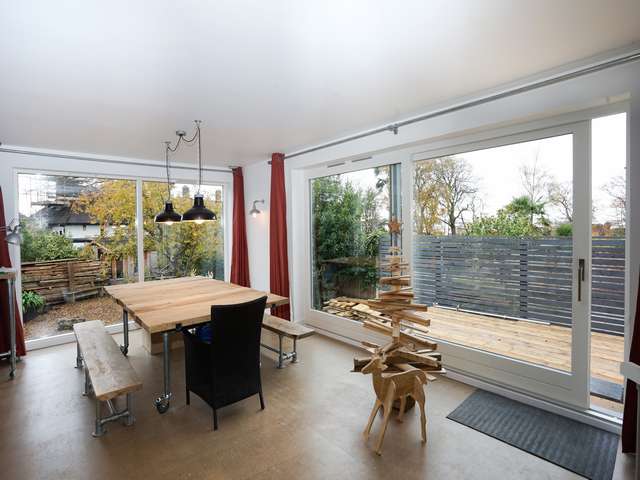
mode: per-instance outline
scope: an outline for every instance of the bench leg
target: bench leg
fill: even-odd
[[[91,386],[88,372],[88,368],[84,370],[85,373],[84,390],[82,394],[84,396],[88,396],[91,388]]]
[[[83,365],[82,362],[83,362],[79,344],[77,341],[77,349],[76,364],[76,368],[80,369]]]
[[[284,357],[283,352],[283,337],[282,335],[278,335],[279,340],[278,355],[278,364],[277,368],[282,370],[283,366]]]
[[[135,418],[132,409],[133,404],[132,397],[132,393],[126,393],[126,406],[124,410],[118,411],[113,399],[105,401],[110,412],[110,415],[103,417],[101,412],[102,408],[102,402],[96,398],[96,410],[95,429],[92,435],[95,437],[101,437],[107,432],[105,426],[106,423],[122,419],[125,426],[132,426],[135,422]]]
[[[127,415],[125,418],[125,426],[132,426],[135,422],[135,417],[134,417],[132,409],[133,405],[133,401],[132,394],[127,392],[126,397],[126,409]]]
[[[298,359],[297,354],[297,338],[294,338],[293,341],[293,349],[291,358],[291,362],[293,363],[297,363]]]
[[[297,355],[297,341],[294,337],[293,342],[293,350],[290,352],[285,352],[283,346],[283,341],[284,335],[280,334],[278,336],[278,349],[264,343],[260,343],[262,347],[270,351],[277,353],[278,357],[277,368],[280,369],[284,368],[284,361],[289,359],[292,363],[296,363],[298,358]]]
[[[101,401],[96,398],[96,412],[95,429],[91,436],[96,437],[100,437],[102,436],[107,432],[103,424],[103,421],[101,417]]]

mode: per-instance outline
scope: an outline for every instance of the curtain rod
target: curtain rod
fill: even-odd
[[[164,168],[164,165],[148,162],[140,162],[102,158],[86,157],[87,156],[68,154],[50,153],[37,151],[33,151],[26,149],[17,149],[0,147],[0,152],[50,157],[65,159],[88,161],[104,163],[139,166],[146,166],[151,167]],[[230,173],[230,169],[203,168],[202,171]],[[198,171],[197,167],[172,165],[171,169],[192,170]]]
[[[285,159],[292,158],[328,148],[360,139],[388,131],[397,134],[399,128],[436,117],[484,104],[544,87],[621,65],[640,60],[640,51],[636,50],[630,53],[612,59],[606,60],[562,74],[558,74],[549,78],[531,82],[521,86],[508,89],[498,93],[485,96],[448,107],[439,109],[414,117],[403,120],[357,134],[315,146],[285,155]]]

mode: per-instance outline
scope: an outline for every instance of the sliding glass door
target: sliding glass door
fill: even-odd
[[[626,248],[625,243],[626,191],[625,114],[593,120],[541,122],[441,142],[430,149],[411,147],[357,161],[328,165],[308,172],[309,294],[305,321],[331,334],[354,341],[385,341],[362,327],[363,314],[351,305],[340,305],[341,299],[373,298],[378,294],[379,261],[390,245],[389,225],[395,219],[402,219],[402,234],[397,240],[411,266],[415,302],[427,305],[431,323],[429,334],[437,343],[449,370],[579,409],[604,408],[609,412],[619,409],[623,386],[618,372],[624,349]]]
[[[428,305],[431,324],[429,335],[437,340],[448,368],[579,408],[589,408],[591,255],[590,122],[583,122],[494,136],[490,138],[421,152],[414,148],[369,159],[370,168],[340,165],[334,174],[329,166],[309,173],[310,287],[308,321],[330,333],[356,341],[372,340],[372,334],[362,328],[360,312],[342,306],[335,299],[376,297],[379,260],[391,243],[388,225],[394,218],[403,220],[400,243],[411,265],[415,301]]]
[[[589,195],[589,160],[586,149],[589,125],[582,123],[569,126],[540,130],[418,156],[414,166],[414,205],[413,260],[414,288],[418,302],[430,305],[431,335],[439,341],[451,365],[466,371],[475,363],[474,370],[484,377],[503,382],[510,376],[512,384],[574,405],[587,406],[589,295],[588,275],[590,222]]]

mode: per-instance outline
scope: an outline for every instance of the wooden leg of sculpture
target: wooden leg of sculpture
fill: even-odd
[[[416,377],[415,382],[414,392],[414,397],[419,406],[420,411],[421,433],[423,442],[426,443],[426,424],[425,401],[425,395],[423,385]]]
[[[399,410],[398,417],[397,416],[398,421],[402,422],[406,407],[407,397],[408,396],[402,396],[400,400]]]
[[[384,412],[383,422],[380,434],[377,443],[375,451],[380,456],[384,437],[393,408],[393,404],[395,397],[395,392],[396,390],[394,382],[389,382],[387,393],[384,400],[383,405],[383,414]]]
[[[363,436],[367,439],[368,439],[372,426],[373,422],[378,411],[381,408],[382,404],[379,399],[376,398],[376,400],[373,408],[370,415],[367,426],[363,432]]]

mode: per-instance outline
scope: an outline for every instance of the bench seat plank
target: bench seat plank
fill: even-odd
[[[130,363],[111,336],[106,331],[103,323],[98,320],[74,324],[73,328],[81,350],[83,360],[88,371],[96,398],[101,401],[105,401],[126,393],[141,390],[142,384]]]
[[[278,334],[280,334],[293,339],[301,339],[313,335],[315,331],[298,323],[294,323],[265,313],[263,320],[263,328]]]

